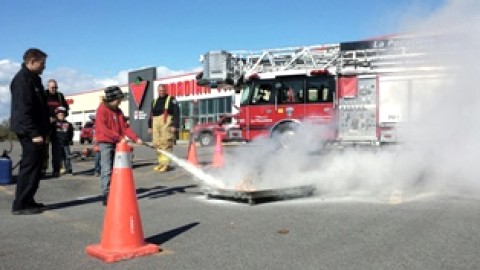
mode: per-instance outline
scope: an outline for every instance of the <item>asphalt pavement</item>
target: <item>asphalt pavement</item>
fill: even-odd
[[[265,201],[252,206],[244,202],[219,199],[207,199],[195,178],[178,166],[164,174],[154,172],[155,157],[152,150],[144,146],[135,146],[133,168],[137,196],[145,241],[161,246],[161,253],[109,264],[85,254],[85,247],[100,242],[106,208],[101,203],[99,178],[93,175],[93,159],[74,160],[74,176],[64,175],[59,178],[48,178],[41,181],[36,200],[46,204],[49,209],[40,215],[16,216],[10,213],[15,188],[14,184],[0,186],[0,269],[200,269],[423,269],[480,269],[480,204],[478,198],[444,195],[432,195],[409,201],[395,200],[384,202],[341,200],[328,201],[318,194],[305,198]],[[213,147],[198,147],[198,156],[201,163],[208,166],[212,159]],[[226,156],[233,148],[254,152],[255,146],[249,145],[224,147]],[[175,146],[175,155],[186,158],[187,145],[182,143]],[[11,155],[14,165],[19,159],[19,146],[15,144]],[[8,143],[2,142],[0,149],[9,148]],[[73,149],[78,150],[86,146],[74,145]]]

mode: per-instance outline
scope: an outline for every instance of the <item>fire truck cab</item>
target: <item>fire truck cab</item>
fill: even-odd
[[[244,85],[240,101],[239,122],[242,128],[244,139],[249,140],[259,136],[274,136],[288,132],[293,132],[296,126],[305,121],[321,124],[331,124],[334,118],[335,78],[331,75],[326,74],[315,76],[283,76],[270,79],[261,79],[255,76]]]

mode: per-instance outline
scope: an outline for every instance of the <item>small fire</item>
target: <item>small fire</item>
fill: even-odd
[[[235,186],[235,190],[240,191],[252,192],[257,190],[254,185],[253,182],[253,176],[250,174],[246,176],[237,184]]]

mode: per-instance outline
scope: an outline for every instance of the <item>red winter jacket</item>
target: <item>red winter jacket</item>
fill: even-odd
[[[103,101],[97,109],[95,121],[95,135],[97,143],[118,143],[122,138],[126,136],[135,141],[137,141],[138,137],[130,127],[126,121],[122,111],[119,109],[115,111],[110,109]]]

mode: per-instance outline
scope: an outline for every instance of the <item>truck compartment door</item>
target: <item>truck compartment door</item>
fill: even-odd
[[[377,78],[374,76],[366,77],[340,77],[338,82],[339,92],[338,108],[339,130],[338,139],[342,141],[361,142],[374,142],[378,141],[376,128],[377,112]]]

